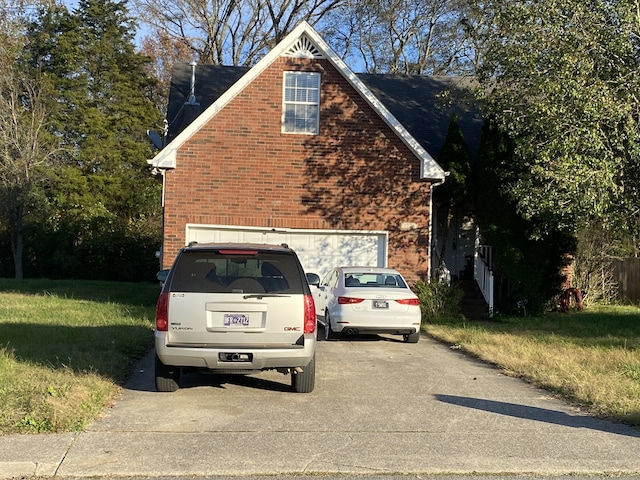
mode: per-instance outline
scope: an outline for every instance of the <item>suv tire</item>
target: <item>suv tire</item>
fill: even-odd
[[[315,384],[315,354],[314,356],[306,367],[304,367],[303,372],[297,373],[294,371],[291,372],[291,385],[294,391],[298,393],[309,393],[313,391]]]
[[[179,367],[163,365],[156,353],[155,358],[155,382],[156,390],[160,392],[176,392],[179,388],[179,381],[180,371]]]

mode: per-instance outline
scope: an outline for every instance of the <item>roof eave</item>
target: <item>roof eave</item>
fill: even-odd
[[[173,141],[170,144],[166,146],[155,155],[153,159],[147,160],[148,164],[155,169],[167,170],[176,168],[176,164],[177,148],[173,145]]]

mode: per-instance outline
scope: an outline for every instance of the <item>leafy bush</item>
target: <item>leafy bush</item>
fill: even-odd
[[[618,287],[615,280],[613,259],[617,257],[624,257],[626,252],[621,247],[622,241],[615,238],[616,232],[607,231],[603,226],[595,224],[579,231],[577,237],[577,248],[573,258],[571,284],[585,294],[585,305],[598,303],[603,305],[614,303],[618,295]]]
[[[160,247],[160,233],[151,229],[147,232],[116,224],[109,228],[84,229],[75,224],[64,224],[55,230],[44,224],[27,224],[24,230],[24,246],[23,265],[25,278],[78,279],[134,282],[147,281],[155,281],[155,275],[160,267],[155,254]],[[0,259],[0,277],[14,277],[14,266],[10,243],[10,234],[6,230],[0,233]]]
[[[430,282],[420,280],[414,286],[414,291],[418,296],[420,301],[423,323],[433,318],[454,317],[460,315],[460,304],[464,293],[460,287],[443,282],[434,281]]]

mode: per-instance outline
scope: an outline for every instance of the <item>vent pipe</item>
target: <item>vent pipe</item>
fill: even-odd
[[[187,102],[184,104],[189,105],[198,106],[199,104],[196,99],[195,94],[195,71],[197,62],[193,61],[190,64],[191,68],[191,72],[190,93]]]

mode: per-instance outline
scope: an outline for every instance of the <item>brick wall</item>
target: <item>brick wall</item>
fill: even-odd
[[[185,241],[186,223],[316,229],[389,230],[389,266],[399,269],[411,281],[425,276],[428,269],[428,232],[430,183],[419,180],[420,162],[337,71],[327,61],[281,57],[271,65],[186,143],[178,152],[176,169],[166,174],[163,266],[168,267]],[[322,75],[320,130],[318,135],[281,134],[282,82],[284,70],[320,71]],[[404,231],[400,226],[406,222],[417,224],[416,230]]]

